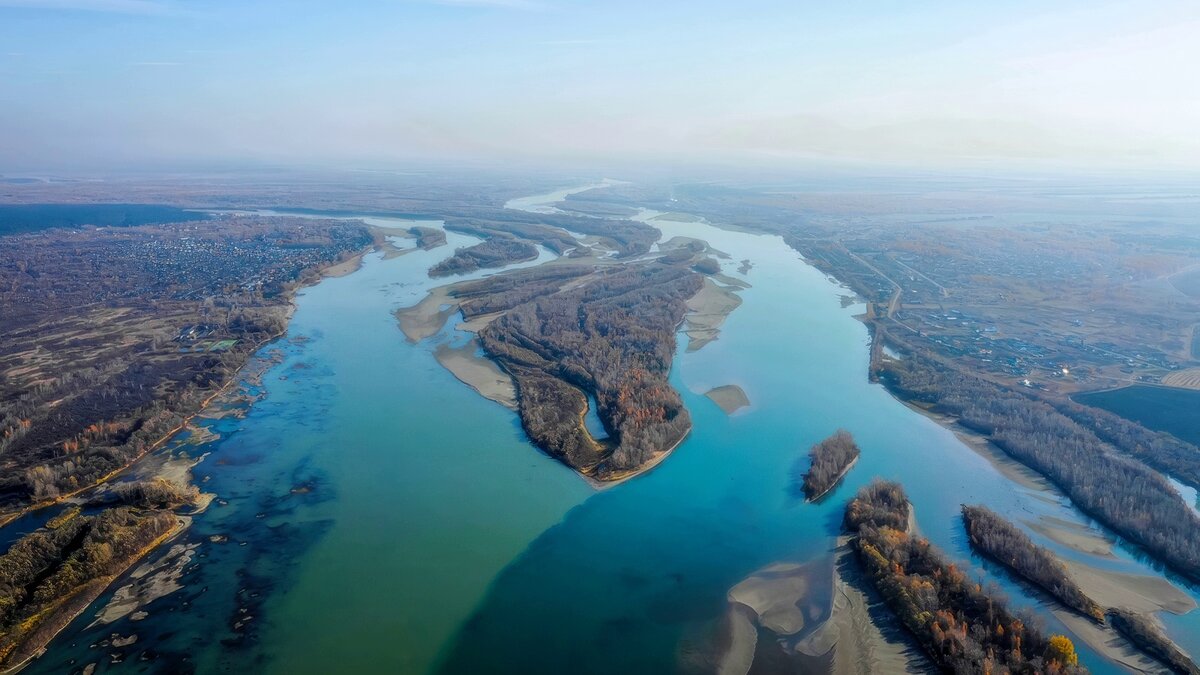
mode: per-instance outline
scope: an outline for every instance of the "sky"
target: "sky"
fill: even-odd
[[[0,0],[0,173],[213,161],[381,166],[425,161],[743,163],[759,165],[843,161],[926,167],[965,165],[1063,165],[1200,170],[1200,4],[1193,0],[1144,2],[872,0],[839,3],[802,0],[636,0],[344,0]]]

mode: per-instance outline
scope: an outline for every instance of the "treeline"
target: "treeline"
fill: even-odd
[[[1107,616],[1113,627],[1143,651],[1169,667],[1172,671],[1181,675],[1200,675],[1200,668],[1169,639],[1151,619],[1127,609],[1112,609]]]
[[[700,289],[703,277],[683,266],[643,264],[604,270],[580,286],[519,304],[479,332],[484,350],[515,378],[519,397],[519,410],[525,430],[537,446],[580,471],[604,481],[639,468],[656,455],[678,443],[690,429],[690,418],[679,396],[667,380],[675,348],[675,331],[686,311],[686,300]],[[602,446],[585,430],[586,392],[595,395],[598,416],[611,436]]]
[[[1049,551],[1037,545],[1020,529],[986,507],[963,505],[962,512],[970,544],[983,554],[1006,566],[1031,583],[1040,587],[1068,607],[1073,609],[1099,623],[1104,623],[1105,610],[1084,593],[1068,574],[1064,565]]]
[[[881,381],[904,398],[932,405],[935,409],[958,417],[963,425],[984,434],[1009,455],[1049,478],[1082,510],[1190,578],[1200,580],[1200,520],[1163,476],[1137,461],[1109,451],[1099,437],[1046,403],[963,372],[953,371],[913,351],[902,360],[885,361],[880,372]]]
[[[39,650],[68,617],[61,616],[69,611],[72,599],[77,610],[103,592],[112,576],[126,569],[153,544],[176,528],[178,517],[167,511],[145,511],[123,507],[104,510],[95,516],[81,515],[77,510],[69,511],[48,527],[21,537],[0,559],[0,667],[18,663]]]
[[[495,237],[469,247],[457,249],[454,254],[431,267],[428,273],[432,278],[472,272],[481,269],[502,267],[506,265],[535,259],[538,254],[537,248],[533,245],[508,238]]]
[[[1064,635],[1046,636],[1029,621],[1015,615],[996,592],[983,589],[924,539],[907,533],[900,524],[907,524],[910,513],[908,503],[901,487],[894,483],[876,483],[863,489],[847,507],[845,524],[856,535],[851,543],[869,578],[895,614],[940,668],[947,672],[965,674],[994,673],[1083,673],[1074,646]]]
[[[849,432],[843,429],[838,431],[833,435],[812,446],[809,453],[809,468],[802,478],[802,490],[807,500],[815,500],[830,491],[845,474],[860,455],[860,449]]]

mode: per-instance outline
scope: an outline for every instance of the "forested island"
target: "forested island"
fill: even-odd
[[[966,427],[986,436],[1007,454],[1050,479],[1084,511],[1188,577],[1200,580],[1200,520],[1163,476],[1133,458],[1116,454],[1094,433],[1048,403],[969,374],[953,371],[925,356],[913,352],[900,360],[885,360],[879,370],[880,379],[899,396],[939,412],[953,415]]]
[[[536,259],[538,254],[537,248],[531,244],[504,237],[493,237],[472,246],[457,249],[454,254],[431,267],[428,273],[432,278],[463,274],[486,268],[499,268],[510,264]]]
[[[814,501],[822,497],[835,487],[849,471],[860,456],[860,449],[850,433],[843,429],[814,445],[808,454],[809,467],[802,477],[802,490],[807,500]]]
[[[846,508],[845,527],[855,535],[851,543],[870,580],[892,610],[939,667],[948,672],[965,674],[990,673],[1081,673],[1087,671],[1079,664],[1073,643],[1063,635],[1048,636],[1011,611],[1003,598],[982,588],[928,542],[907,530],[912,511],[902,487],[895,483],[876,482],[862,489]]]
[[[1182,675],[1200,675],[1200,668],[1177,647],[1150,618],[1126,609],[1117,608],[1109,611],[1108,618],[1113,627],[1143,651],[1161,662],[1173,672]]]
[[[964,505],[962,511],[964,522],[970,543],[976,550],[1009,568],[1019,576],[1032,584],[1041,588],[1066,606],[1099,623],[1104,623],[1105,611],[1082,590],[1069,576],[1065,567],[1050,551],[1037,545],[1017,527],[986,507]]]
[[[429,250],[445,244],[447,241],[445,231],[441,229],[421,226],[414,226],[409,229],[409,234],[416,238],[416,246],[424,250]]]
[[[486,353],[514,378],[519,396],[519,411],[525,430],[536,445],[582,473],[601,481],[615,480],[641,468],[678,444],[690,429],[690,418],[679,396],[667,381],[675,347],[675,331],[686,311],[686,300],[699,290],[703,278],[684,264],[649,263],[600,269],[582,285],[516,305],[480,332],[480,341]],[[596,402],[597,413],[610,437],[601,442],[594,439],[582,423],[590,394]],[[503,307],[533,291],[519,286],[500,299],[473,300],[492,309]]]

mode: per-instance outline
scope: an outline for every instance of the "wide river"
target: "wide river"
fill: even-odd
[[[219,498],[177,543],[197,545],[176,590],[113,624],[92,624],[108,593],[58,637],[30,672],[61,673],[97,662],[97,672],[224,672],[557,673],[672,672],[684,642],[702,637],[725,610],[727,590],[755,571],[777,561],[802,562],[829,556],[847,497],[875,476],[901,480],[912,499],[921,531],[983,579],[997,582],[1017,605],[1046,607],[1037,597],[970,553],[958,514],[961,503],[984,503],[1019,522],[1054,517],[1097,529],[1054,490],[1017,468],[1004,470],[867,379],[868,334],[845,290],[808,265],[778,238],[728,231],[707,224],[652,221],[665,235],[699,237],[729,255],[724,272],[752,284],[714,342],[691,353],[682,334],[671,379],[694,417],[694,432],[664,463],[641,477],[600,492],[528,444],[514,413],[477,395],[434,361],[434,346],[465,339],[453,322],[434,338],[412,345],[400,334],[392,311],[418,302],[437,284],[425,270],[473,238],[449,232],[449,245],[387,259],[372,253],[359,271],[303,290],[287,337],[261,350],[265,374],[243,390],[260,398],[237,415],[206,419],[201,426],[218,437],[198,444],[183,438],[170,452],[208,455],[193,471],[202,488]],[[852,431],[863,448],[862,458],[835,495],[817,504],[805,504],[791,493],[790,471],[798,455],[840,427]],[[1033,534],[1065,558],[1119,571],[1162,576],[1123,545],[1110,558],[1088,555]],[[725,383],[742,386],[752,405],[729,417],[702,394]],[[1200,654],[1200,623],[1196,613],[1162,616],[1172,637]],[[1082,660],[1095,672],[1125,672],[1076,639]],[[510,206],[545,211],[565,192],[515,201]],[[135,645],[117,651],[106,642],[113,634],[138,636]],[[1046,610],[1047,629],[1073,634]],[[744,258],[754,265],[744,276],[736,270]],[[377,225],[409,225],[371,217]]]

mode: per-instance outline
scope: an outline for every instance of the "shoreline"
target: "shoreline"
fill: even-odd
[[[678,448],[691,434],[693,428],[690,424],[688,429],[678,441],[668,448],[656,454],[652,459],[641,466],[621,474],[616,478],[602,481],[582,472],[576,470],[568,465],[563,464],[582,477],[596,490],[602,491],[618,485],[648,472],[656,467]]]
[[[62,622],[57,627],[52,629],[48,636],[38,636],[29,642],[22,642],[13,647],[13,651],[24,650],[33,651],[18,663],[0,671],[0,675],[9,675],[20,671],[42,656],[51,642],[89,608],[96,599],[101,595],[119,578],[125,574],[139,562],[163,544],[175,538],[187,530],[192,522],[190,517],[175,514],[176,523],[173,528],[148,544],[134,555],[122,569],[112,574],[89,581],[74,593],[60,600],[56,606],[43,610],[48,614],[33,631],[35,635],[41,629],[52,622]],[[69,614],[56,616],[56,613],[70,607]],[[35,645],[31,650],[27,649],[30,645]]]
[[[824,497],[836,488],[858,462],[861,457],[861,452],[835,477],[830,486],[817,495],[810,498],[806,498],[805,503],[812,503],[817,501]]]

